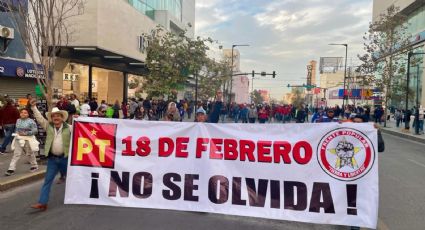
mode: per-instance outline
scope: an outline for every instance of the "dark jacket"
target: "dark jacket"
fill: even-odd
[[[305,121],[305,113],[304,109],[301,109],[300,111],[299,109],[296,115],[296,122],[299,123],[304,123]]]
[[[96,111],[98,107],[98,105],[96,101],[91,101],[90,100],[89,105],[91,109],[91,111]]]
[[[384,152],[385,150],[385,145],[382,135],[381,131],[378,128],[378,152]]]
[[[218,123],[220,115],[220,112],[223,105],[223,102],[219,101],[217,101],[212,104],[210,114],[209,112],[208,122],[211,123]]]
[[[21,118],[20,117],[20,115],[18,109],[14,106],[10,104],[8,104],[0,110],[0,125],[7,125],[16,124],[17,119]]]

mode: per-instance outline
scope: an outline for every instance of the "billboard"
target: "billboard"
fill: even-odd
[[[340,70],[344,70],[344,58],[342,57],[320,57],[320,64],[319,71],[320,69],[320,74],[327,73],[335,73]]]

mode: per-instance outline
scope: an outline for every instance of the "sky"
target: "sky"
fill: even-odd
[[[210,37],[217,42],[212,45],[212,55],[219,53],[218,46],[230,49],[233,44],[249,44],[249,47],[238,47],[241,57],[241,71],[250,73],[253,69],[257,72],[265,71],[269,73],[276,70],[277,78],[256,76],[254,82],[254,89],[262,89],[269,90],[272,98],[281,100],[284,94],[290,91],[287,85],[298,85],[306,83],[307,67],[309,60],[315,60],[319,63],[320,57],[345,57],[345,46],[329,46],[330,43],[348,43],[348,62],[355,65],[357,61],[357,55],[363,53],[363,37],[372,18],[372,0],[196,0],[195,36]]]

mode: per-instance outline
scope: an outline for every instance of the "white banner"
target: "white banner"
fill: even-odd
[[[141,121],[79,117],[74,121],[73,142],[70,152],[65,199],[65,204],[87,204],[206,212],[315,223],[343,225],[376,228],[378,213],[378,185],[377,130],[370,124],[349,123],[303,124],[215,124]]]

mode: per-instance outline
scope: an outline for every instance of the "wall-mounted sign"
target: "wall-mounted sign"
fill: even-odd
[[[31,78],[39,78],[44,79],[44,71],[42,70],[37,71],[33,69],[28,69],[30,68],[24,69],[26,68],[20,66],[16,68],[16,76],[20,77]]]
[[[307,85],[310,86],[312,82],[312,70],[313,66],[311,65],[307,65]],[[311,88],[309,87],[307,87],[307,91],[311,91]]]
[[[138,36],[138,46],[139,52],[144,53],[145,53],[146,50],[149,45],[149,43],[147,39],[143,36]]]
[[[10,77],[31,78],[36,78],[45,79],[44,70],[42,65],[37,65],[37,72],[34,68],[34,66],[32,63],[13,60],[10,59],[0,58],[0,62],[1,64],[0,68],[0,72],[3,76]]]
[[[78,74],[68,73],[63,73],[63,80],[66,81],[77,81],[78,79]]]

